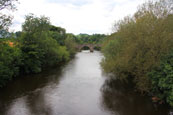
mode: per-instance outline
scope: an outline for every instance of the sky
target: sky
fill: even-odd
[[[124,17],[129,15],[133,15],[137,9],[138,6],[143,3],[147,1],[145,0],[19,0],[19,4],[17,4],[17,11],[13,12],[14,19],[13,20],[13,24],[10,28],[11,31],[20,31],[22,23],[24,23],[25,19],[25,16],[30,13],[32,13],[39,17],[39,16],[43,15],[50,18],[51,24],[64,28],[65,28],[68,33],[78,34],[81,33],[93,34],[97,33],[104,34],[110,34],[112,31],[113,24],[117,21],[124,18]]]

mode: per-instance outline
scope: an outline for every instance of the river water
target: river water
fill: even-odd
[[[10,83],[5,87],[0,90],[0,115],[168,115],[168,111],[167,107],[163,106],[159,106],[152,104],[150,99],[147,97],[141,96],[133,91],[130,85],[126,84],[114,79],[110,79],[107,75],[103,73],[99,63],[103,57],[101,53],[96,51],[93,54],[88,51],[77,53],[74,59],[64,66],[60,68],[55,68],[36,75],[32,75],[18,78]]]

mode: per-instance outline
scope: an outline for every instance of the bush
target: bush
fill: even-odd
[[[14,77],[18,75],[19,73],[19,66],[21,63],[21,53],[20,49],[16,47],[12,47],[10,46],[6,43],[1,42],[0,45],[0,87],[4,86],[6,83]]]
[[[162,100],[164,100],[172,106],[173,106],[173,52],[171,52],[171,53],[163,57],[159,66],[151,71],[151,72],[148,73],[148,75],[150,78],[152,85],[152,90],[151,88],[152,95],[157,97],[161,99]]]

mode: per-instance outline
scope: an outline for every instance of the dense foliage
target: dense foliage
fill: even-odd
[[[152,95],[156,95],[160,100],[164,100],[172,106],[173,106],[173,52],[169,52],[171,53],[167,55],[162,58],[159,66],[151,71],[148,75],[151,80],[152,86],[153,86],[152,88],[152,92],[151,90]]]
[[[101,34],[95,34],[91,35],[85,34],[80,34],[76,36],[76,42],[79,44],[88,44],[86,43],[93,44],[101,44],[106,36],[107,35]]]
[[[20,43],[21,49],[23,53],[23,66],[24,72],[29,73],[36,73],[41,71],[42,67],[51,66],[60,62],[68,60],[68,55],[69,55],[65,47],[64,46],[60,46],[56,40],[52,38],[50,33],[49,32],[50,28],[50,24],[49,19],[43,16],[39,18],[32,16],[34,15],[30,15],[26,17],[26,20],[22,26],[24,34],[23,35],[21,38]]]
[[[117,78],[124,80],[128,80],[129,78],[133,79],[134,83],[135,83],[137,88],[139,92],[151,94],[152,96],[156,96],[160,100],[165,101],[173,106],[173,83],[172,79],[173,79],[172,73],[173,73],[172,55],[173,49],[172,50],[173,44],[173,4],[172,0],[162,0],[158,2],[148,2],[139,7],[138,11],[131,17],[126,17],[115,24],[115,32],[107,38],[104,42],[104,46],[103,51],[105,58],[102,62],[102,65],[106,72],[111,72],[115,74]]]
[[[75,36],[72,34],[68,34],[65,36],[67,36],[65,40],[65,46],[66,46],[68,51],[69,51],[71,57],[73,57],[75,55],[77,48],[76,50],[77,43],[75,41]]]
[[[60,45],[65,45],[66,33],[65,29],[60,27],[56,27],[52,25],[51,27],[50,25],[50,31],[51,37],[57,41]]]
[[[73,57],[76,52],[76,46],[74,38],[69,36],[70,35],[66,34],[65,29],[51,25],[49,18],[45,17],[46,16],[37,17],[32,14],[30,14],[25,17],[25,21],[22,26],[22,31],[20,32],[16,32],[16,35],[11,35],[7,38],[1,38],[0,41],[0,87],[4,86],[8,81],[12,79],[16,76],[20,74],[25,74],[36,73],[41,72],[44,68],[56,65],[60,65],[60,64],[69,60],[72,55]]]
[[[19,73],[19,65],[21,62],[21,53],[20,49],[16,47],[12,47],[7,43],[5,43],[1,41],[0,44],[0,87],[4,86],[8,81],[12,79],[12,77],[14,77],[18,75]]]

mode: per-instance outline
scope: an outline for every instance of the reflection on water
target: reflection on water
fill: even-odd
[[[159,106],[152,104],[150,99],[149,98],[144,96],[140,96],[138,93],[134,92],[133,88],[134,87],[129,84],[116,79],[110,79],[107,79],[102,87],[102,98],[103,98],[102,102],[102,106],[108,111],[113,111],[111,112],[115,115],[168,115],[168,110],[166,106]]]
[[[105,80],[107,76],[102,74],[102,70],[99,64],[103,57],[101,53],[97,52],[91,53],[88,51],[77,53],[75,58],[62,68],[54,68],[48,71],[46,71],[40,74],[18,78],[14,81],[10,82],[6,87],[0,90],[0,115],[166,115],[168,110],[163,107],[157,108],[153,106],[153,105],[147,97],[143,97],[139,96],[133,92],[129,86],[118,81],[112,80]]]

